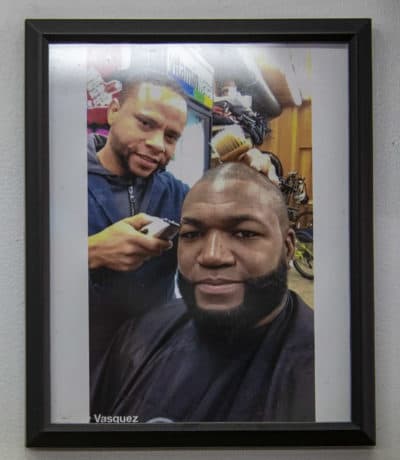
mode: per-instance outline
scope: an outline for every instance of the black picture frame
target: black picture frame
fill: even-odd
[[[27,19],[26,24],[26,85],[25,89],[26,107],[26,321],[26,445],[30,447],[188,447],[345,446],[370,446],[375,444],[375,423],[373,281],[372,148],[371,49],[371,19],[181,20],[49,20]],[[351,421],[336,423],[214,423],[169,424],[160,426],[138,424],[133,428],[129,425],[91,424],[53,424],[50,419],[50,331],[49,200],[49,118],[48,81],[49,69],[48,48],[51,43],[105,43],[130,42],[215,42],[226,43],[243,42],[336,43],[348,45],[349,67],[349,143],[350,231]]]

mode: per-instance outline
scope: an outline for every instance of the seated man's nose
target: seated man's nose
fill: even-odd
[[[232,263],[233,257],[223,238],[216,235],[212,235],[206,239],[200,255],[200,263],[204,265],[223,265]]]

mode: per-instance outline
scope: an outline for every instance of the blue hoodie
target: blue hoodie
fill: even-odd
[[[117,329],[125,319],[139,316],[146,311],[170,300],[174,297],[174,280],[177,264],[175,240],[174,248],[144,263],[139,269],[129,272],[116,271],[105,268],[90,270],[89,285],[90,327],[90,357],[92,370],[107,347]],[[155,216],[180,221],[182,204],[189,187],[165,171],[157,171],[149,179],[135,178],[123,178],[112,174],[103,168],[97,159],[96,154],[105,144],[105,137],[91,134],[88,141],[88,232],[89,236],[97,233],[118,221],[130,215],[128,187],[133,185],[136,202],[135,213],[142,212]]]

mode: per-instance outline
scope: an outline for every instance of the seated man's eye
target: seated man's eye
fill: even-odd
[[[200,232],[198,231],[184,231],[179,234],[179,238],[184,239],[190,240],[194,239],[200,235]]]
[[[257,233],[247,230],[240,230],[233,232],[233,235],[238,238],[241,239],[253,238],[253,237],[257,236]]]

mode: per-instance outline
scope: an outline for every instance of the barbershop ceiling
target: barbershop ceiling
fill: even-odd
[[[311,52],[303,47],[291,47],[284,45],[228,45],[216,46],[202,46],[201,53],[214,69],[216,82],[222,85],[230,81],[234,81],[242,93],[252,95],[254,109],[260,111],[267,111],[271,117],[277,116],[285,106],[299,106],[305,101],[311,98]]]
[[[311,99],[311,78],[312,74],[311,49],[301,45],[273,44],[243,44],[221,43],[219,44],[177,44],[91,45],[89,50],[90,62],[99,70],[106,81],[110,78],[108,70],[122,69],[128,67],[153,70],[157,68],[165,68],[184,85],[208,97],[210,107],[218,97],[235,95],[250,100],[251,108],[270,119],[278,116],[286,106],[300,106],[306,101]]]

